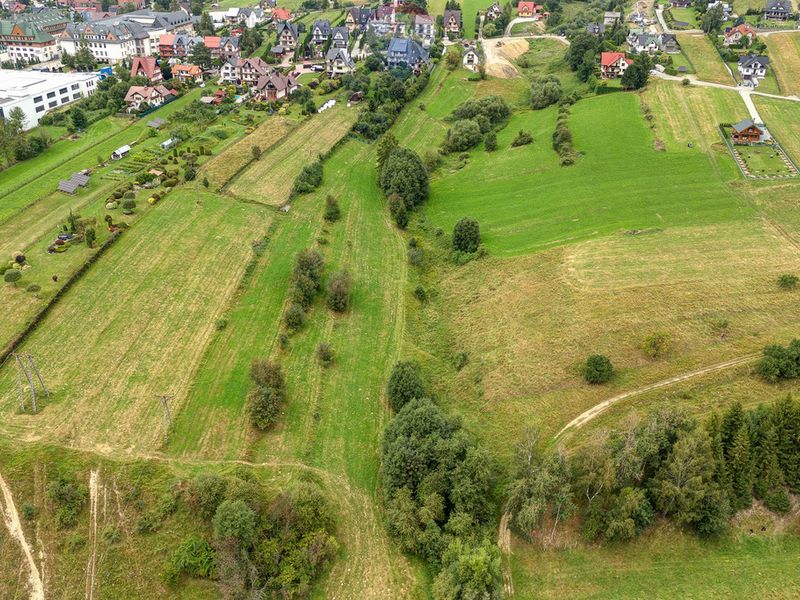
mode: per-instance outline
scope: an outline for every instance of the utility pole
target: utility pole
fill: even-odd
[[[36,376],[37,379],[47,398],[49,398],[49,392],[46,387],[39,372],[34,360],[30,353],[26,353],[26,357],[28,361],[30,367]]]
[[[37,393],[37,389],[32,376],[35,376],[41,388],[47,397],[49,397],[49,392],[46,387],[36,365],[34,358],[28,353],[20,355],[17,352],[11,353],[15,360],[17,384],[18,389],[21,413],[25,411],[25,387],[22,381],[22,375],[24,375],[30,389],[32,412],[34,415],[37,411],[36,405]]]

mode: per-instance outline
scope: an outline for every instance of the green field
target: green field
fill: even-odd
[[[703,35],[693,34],[682,34],[678,33],[677,38],[683,52],[693,66],[698,79],[728,85],[734,85],[735,81],[719,54],[707,37]]]
[[[585,88],[564,60],[566,47],[562,42],[551,39],[534,39],[528,40],[530,47],[529,51],[517,58],[516,65],[527,78],[540,77],[546,75],[554,75],[558,77],[564,90],[568,93],[580,88]]]
[[[688,29],[695,29],[699,28],[697,17],[697,12],[692,8],[671,8],[670,10],[674,20],[688,23]]]

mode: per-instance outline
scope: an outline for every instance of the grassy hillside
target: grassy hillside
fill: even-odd
[[[783,94],[792,94],[797,95],[800,91],[800,84],[795,75],[800,67],[800,45],[795,35],[789,34],[773,35],[765,37],[771,61],[770,66],[777,79]]]
[[[735,85],[735,81],[727,69],[722,59],[710,41],[706,36],[697,34],[682,34],[678,33],[677,38],[683,52],[691,62],[698,79],[728,85]]]

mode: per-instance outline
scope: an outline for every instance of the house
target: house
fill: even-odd
[[[541,9],[542,5],[538,5],[534,2],[530,1],[519,1],[517,9],[518,15],[519,17],[528,18],[535,17]]]
[[[707,11],[715,8],[720,5],[722,9],[723,20],[727,21],[727,20],[731,18],[732,12],[732,8],[730,4],[722,2],[721,0],[717,0],[713,2],[709,2],[707,6]]]
[[[203,73],[201,68],[195,65],[189,64],[177,64],[172,67],[172,75],[180,81],[184,83],[202,83],[203,79]]]
[[[435,35],[435,22],[432,16],[425,14],[418,14],[413,17],[413,31],[415,35],[422,39],[424,46],[430,45],[434,39]]]
[[[593,23],[589,23],[586,27],[587,33],[597,36],[603,36],[606,28],[604,24]]]
[[[609,79],[621,77],[633,61],[627,58],[625,54],[621,52],[602,52],[600,65],[602,78]]]
[[[259,0],[259,6],[266,14],[271,14],[273,10],[278,6],[276,0]]]
[[[114,160],[119,160],[128,155],[131,149],[130,145],[124,145],[112,152],[111,157]]]
[[[349,44],[349,28],[342,26],[332,28],[331,33],[331,46],[335,48],[348,48]]]
[[[648,33],[631,33],[628,37],[628,44],[631,52],[636,53],[646,53],[652,55],[658,50],[659,40],[657,35]]]
[[[326,55],[326,71],[329,77],[332,77],[353,72],[355,65],[347,49],[331,46]]]
[[[134,57],[130,73],[131,77],[144,77],[151,83],[162,81],[163,77],[160,69],[155,58],[150,56],[144,57],[137,57]]]
[[[605,11],[603,17],[603,24],[608,27],[613,27],[617,23],[621,21],[621,13],[619,12]]]
[[[443,18],[443,28],[446,35],[452,33],[457,35],[461,32],[462,25],[461,10],[445,10]]]
[[[372,10],[364,7],[356,7],[348,9],[345,21],[345,25],[351,33],[352,32],[357,30],[361,31],[365,31],[372,15]]]
[[[681,49],[677,37],[673,34],[663,33],[658,36],[658,49],[662,52],[669,54],[675,54],[680,53]]]
[[[271,14],[273,22],[287,22],[293,20],[293,15],[290,9],[284,8],[276,8],[272,10]]]
[[[253,57],[245,59],[231,59],[222,66],[220,70],[220,81],[224,83],[234,83],[238,85],[245,84],[252,85],[258,82],[260,78],[270,73],[270,68],[264,60],[258,57]]]
[[[692,4],[692,0],[671,0],[671,4],[673,8],[687,8],[691,6]]]
[[[746,56],[740,56],[738,61],[737,68],[745,86],[752,87],[758,87],[759,79],[766,77],[769,64],[769,58],[765,56],[748,55]]]
[[[407,66],[417,70],[422,64],[426,64],[429,59],[428,51],[413,39],[394,37],[390,41],[387,52],[387,63],[390,68],[401,66]]]
[[[285,98],[298,89],[298,85],[295,80],[291,75],[284,75],[276,71],[260,76],[254,87],[254,98],[258,100],[274,102]]]
[[[486,10],[485,17],[488,21],[493,21],[502,14],[502,8],[498,2],[495,2]]]
[[[398,23],[396,17],[395,7],[392,5],[380,6],[372,12],[368,24],[368,29],[372,31],[375,36],[383,36],[396,31]]]
[[[481,59],[476,47],[473,43],[465,46],[462,58],[462,64],[464,68],[474,72],[478,71],[479,67],[481,63]]]
[[[311,28],[310,35],[311,33],[311,43],[317,45],[321,45],[327,42],[331,35],[331,28],[329,20],[315,20]]]
[[[15,62],[24,60],[29,63],[48,61],[58,56],[58,45],[55,37],[35,24],[21,19],[14,21],[0,20],[0,48],[4,47],[10,60]]]
[[[126,94],[125,99],[129,111],[138,111],[146,105],[151,106],[159,106],[175,98],[175,92],[162,85],[155,86],[131,86]]]
[[[734,144],[741,145],[749,145],[761,142],[765,135],[765,131],[756,125],[752,119],[746,119],[731,126],[731,138]]]
[[[791,3],[787,0],[767,0],[766,3],[763,15],[765,19],[786,20],[792,17],[792,8]]]
[[[751,43],[756,37],[756,31],[752,26],[746,23],[744,23],[734,27],[726,27],[724,31],[724,39],[723,43],[725,46],[729,46],[733,44],[743,44],[742,39],[747,38]]]
[[[299,38],[298,26],[288,21],[283,21],[279,23],[277,30],[277,35],[278,43],[283,49],[294,50],[297,46]]]

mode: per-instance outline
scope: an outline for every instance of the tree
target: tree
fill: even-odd
[[[426,397],[426,391],[420,375],[420,365],[415,361],[402,361],[395,364],[392,370],[387,386],[387,395],[392,409],[396,412],[400,411],[406,404],[412,400]]]
[[[452,245],[454,249],[461,252],[472,253],[477,252],[480,242],[480,231],[478,221],[468,217],[464,217],[455,224],[453,232]]]
[[[644,490],[631,487],[624,487],[615,498],[607,517],[607,527],[605,533],[606,539],[610,541],[624,541],[632,539],[653,523],[655,514]]]
[[[284,378],[280,365],[271,361],[262,359],[255,359],[251,365],[250,374],[253,387],[249,394],[249,410],[252,424],[259,430],[266,430],[274,424],[285,400],[286,395]]]
[[[541,109],[556,103],[562,98],[562,90],[560,81],[555,75],[548,75],[543,77],[539,77],[533,80],[531,87],[531,107],[534,109]]]
[[[598,39],[593,35],[587,32],[583,32],[573,37],[564,57],[567,63],[573,71],[577,71],[581,65],[585,62],[587,52],[591,52],[593,58],[598,48]]]
[[[75,68],[79,70],[88,71],[93,69],[95,64],[95,58],[86,40],[81,40],[78,48],[75,54],[74,60]]]
[[[701,19],[701,27],[704,32],[709,34],[712,33],[718,33],[721,29],[724,19],[723,8],[720,3],[709,10],[706,10]]]
[[[637,55],[635,62],[628,67],[623,74],[621,80],[622,87],[626,89],[641,89],[646,85],[649,77],[650,62],[646,54],[642,53]]]
[[[417,153],[409,149],[403,148],[396,148],[389,155],[382,167],[380,177],[380,182],[383,193],[388,197],[395,193],[400,195],[405,202],[407,208],[412,208],[417,206],[427,199],[429,192],[429,181],[428,174],[421,159]]]
[[[777,434],[777,453],[778,461],[787,485],[794,492],[800,491],[800,411],[790,395],[775,402],[771,411],[771,420]]]
[[[204,36],[214,36],[215,32],[213,21],[210,17],[209,12],[203,12],[199,20],[197,28],[197,34]]]
[[[191,480],[188,485],[188,500],[190,504],[200,517],[207,520],[212,518],[217,510],[217,508],[224,499],[227,486],[227,481],[222,477],[218,475],[210,473],[200,473]]]
[[[84,237],[87,247],[93,248],[96,240],[96,233],[94,227],[87,227],[84,232]]]
[[[490,131],[485,135],[484,142],[484,147],[487,152],[494,152],[497,148],[497,139],[495,131]]]
[[[479,125],[475,120],[467,119],[463,119],[455,122],[447,132],[444,144],[445,149],[450,152],[457,152],[469,150],[480,142],[483,136]]]
[[[209,186],[209,181],[207,177],[208,176],[204,176],[202,181],[202,185],[206,188],[210,187]]]
[[[602,384],[608,382],[611,378],[613,374],[613,366],[609,358],[603,355],[591,355],[586,362],[583,371],[583,375],[586,382],[592,384]]]
[[[499,548],[488,539],[483,539],[480,543],[474,544],[457,537],[450,542],[442,557],[442,568],[434,581],[432,591],[434,600],[467,600],[471,599],[492,600],[501,600],[504,596],[502,582],[501,558]]]
[[[389,197],[389,207],[390,213],[398,228],[405,229],[409,220],[408,213],[405,202],[401,196],[395,193]]]
[[[15,288],[18,281],[21,279],[22,275],[21,271],[17,269],[8,269],[4,274],[4,281],[7,283],[11,283]]]
[[[8,123],[13,135],[20,135],[24,129],[26,121],[27,120],[24,112],[18,105],[9,111]]]
[[[340,218],[341,214],[339,206],[336,200],[331,194],[326,197],[326,205],[324,215],[325,220],[332,223],[338,221]]]
[[[380,177],[384,164],[394,150],[398,148],[398,142],[396,137],[391,133],[386,133],[381,138],[377,145],[377,151],[376,149],[377,158],[378,176]]]
[[[80,131],[85,130],[88,125],[88,121],[84,112],[78,107],[74,107],[70,112],[70,119],[72,126],[75,130]]]
[[[214,537],[218,542],[235,541],[240,548],[247,549],[253,546],[256,540],[256,516],[253,510],[242,500],[225,500],[217,508],[212,521]]]
[[[347,270],[342,270],[332,275],[328,288],[328,307],[337,312],[344,312],[349,308],[352,283],[352,278]]]
[[[743,426],[735,436],[729,453],[728,462],[731,475],[733,493],[732,502],[734,509],[741,509],[748,508],[752,503],[753,473],[749,438]]]
[[[190,58],[190,63],[200,66],[205,69],[212,67],[212,59],[210,49],[203,43],[201,42],[194,45]]]

